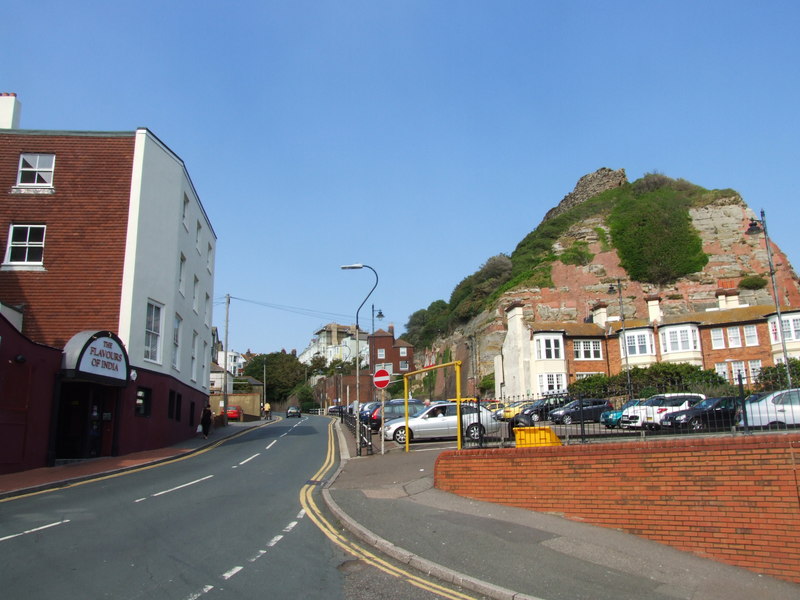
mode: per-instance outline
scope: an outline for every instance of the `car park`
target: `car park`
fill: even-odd
[[[382,408],[384,409],[385,422],[401,417],[405,418],[405,403],[404,399],[393,399],[386,402],[384,407],[379,403],[374,407],[369,419],[370,429],[375,432],[380,431],[383,420],[381,413]],[[413,416],[419,412],[424,408],[423,402],[415,399],[409,399],[408,404],[408,408],[409,416]]]
[[[780,390],[767,394],[753,402],[746,403],[745,408],[748,426],[760,428],[781,428],[800,425],[800,387],[786,390]]]
[[[453,438],[458,436],[459,427],[458,412],[458,404],[454,402],[435,403],[425,408],[415,415],[408,418],[408,440],[443,438]],[[485,435],[497,435],[500,429],[500,424],[492,412],[484,408],[471,403],[461,403],[461,425],[464,437],[474,440],[480,439]],[[406,420],[404,416],[391,421],[387,421],[383,428],[384,439],[389,440],[402,444],[406,443]]]
[[[524,407],[512,420],[512,427],[529,426],[540,421],[547,420],[550,412],[567,404],[573,399],[568,396],[553,395],[541,398]]]
[[[628,408],[639,405],[645,401],[645,399],[641,398],[639,399],[632,399],[627,401],[618,409],[614,409],[603,412],[600,416],[600,423],[604,425],[607,428],[612,429],[616,427],[620,427],[620,423],[623,411]]]
[[[687,409],[705,399],[705,395],[692,393],[665,393],[652,396],[639,405],[627,408],[623,411],[620,422],[622,428],[659,429],[661,425],[661,420],[671,413]]]
[[[550,411],[547,419],[557,424],[563,424],[568,425],[574,422],[599,421],[601,414],[613,408],[610,402],[607,400],[591,398],[584,398],[571,401],[563,406]]]
[[[661,421],[661,427],[676,430],[688,430],[693,431],[716,430],[730,427],[736,423],[737,411],[739,404],[739,399],[735,397],[721,397],[717,398],[708,398],[687,409],[669,413]]]
[[[286,414],[286,418],[296,417],[299,418],[301,417],[301,411],[299,407],[300,406],[289,406],[287,409]]]
[[[510,403],[499,409],[494,413],[500,421],[510,421],[522,410],[527,406],[533,404],[534,400],[523,400],[521,401],[515,401]]]

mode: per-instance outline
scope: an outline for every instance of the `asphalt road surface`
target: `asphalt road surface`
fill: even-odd
[[[0,503],[0,577],[3,598],[28,600],[62,598],[166,599],[170,600],[280,598],[368,600],[372,598],[421,599],[474,597],[467,595],[437,593],[383,570],[331,540],[317,522],[329,518],[319,506],[317,483],[337,465],[327,417],[306,417],[299,420],[286,420],[252,430],[202,452],[174,462]]]

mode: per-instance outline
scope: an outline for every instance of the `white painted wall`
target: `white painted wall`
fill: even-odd
[[[120,317],[120,336],[128,349],[131,365],[171,375],[197,389],[208,390],[210,378],[209,368],[212,338],[211,334],[216,237],[182,161],[147,129],[140,129],[136,131],[125,262],[123,276]],[[160,359],[156,362],[144,359],[144,341],[147,301],[154,300],[162,306]],[[182,319],[178,368],[172,367],[173,337],[173,319],[177,312]],[[179,268],[181,252],[186,259],[184,273],[184,290],[179,289]],[[196,366],[192,369],[192,348],[193,332],[197,333],[195,350]],[[196,308],[193,296],[195,276],[198,280]],[[185,220],[183,216],[185,196],[189,200]],[[200,226],[199,242],[196,237],[198,222]]]

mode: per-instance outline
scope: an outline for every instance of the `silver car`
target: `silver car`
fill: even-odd
[[[458,427],[457,404],[453,402],[445,402],[432,405],[414,415],[409,417],[408,423],[409,433],[409,440],[439,438],[455,438],[458,434]],[[479,408],[473,404],[461,403],[461,414],[464,437],[477,441],[483,435],[497,435],[500,429],[500,424],[493,413],[483,407]],[[387,422],[383,429],[383,435],[385,440],[392,440],[404,445],[406,441],[406,425],[405,418],[398,418]]]
[[[795,388],[788,390],[781,390],[770,393],[753,402],[746,402],[746,406],[748,426],[761,427],[780,428],[795,425],[800,425],[800,389]]]

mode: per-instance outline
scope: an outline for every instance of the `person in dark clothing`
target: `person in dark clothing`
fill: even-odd
[[[210,408],[210,405],[207,404],[203,410],[201,416],[200,422],[204,439],[207,439],[209,432],[212,420],[213,414]]]

